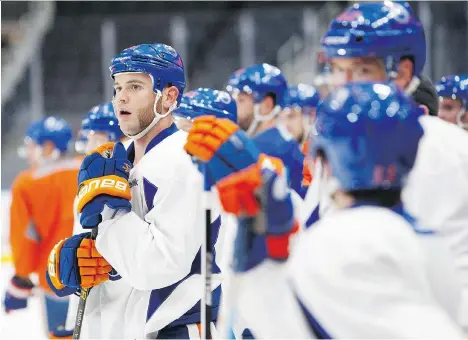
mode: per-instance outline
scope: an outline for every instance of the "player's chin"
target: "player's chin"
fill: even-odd
[[[122,132],[126,135],[134,135],[138,134],[141,130],[141,129],[139,126],[139,124],[132,124],[129,122],[120,122],[119,120],[119,125]]]

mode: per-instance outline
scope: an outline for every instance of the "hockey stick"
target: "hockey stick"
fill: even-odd
[[[211,339],[211,330],[210,326],[212,319],[212,286],[211,282],[213,254],[211,244],[211,212],[212,202],[211,187],[208,178],[206,165],[203,165],[204,189],[205,201],[205,225],[201,256],[202,266],[202,275],[204,279],[204,292],[202,300],[201,313],[201,339]]]
[[[80,294],[80,298],[77,312],[75,326],[72,339],[75,340],[80,339],[81,331],[84,315],[87,299],[89,295],[91,288],[82,288]],[[98,232],[98,228],[96,227],[92,229],[91,234],[91,239],[94,240],[96,239]]]

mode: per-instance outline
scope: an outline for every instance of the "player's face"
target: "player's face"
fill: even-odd
[[[445,97],[439,102],[439,107],[438,116],[442,119],[453,124],[457,124],[457,117],[460,112],[462,108],[461,102],[459,100]],[[463,123],[468,123],[468,113],[465,113],[461,119]]]
[[[386,73],[382,61],[377,58],[339,58],[331,58],[331,84],[333,88],[344,85],[350,82],[379,81],[382,81],[386,79]]]
[[[39,151],[40,147],[34,142],[30,139],[29,139],[25,141],[25,147],[26,157],[28,164],[32,167],[36,166],[38,161],[39,155]]]
[[[305,129],[304,128],[304,122],[305,122],[301,108],[287,108],[281,112],[280,117],[286,126],[289,131],[299,143],[303,139]]]
[[[114,102],[114,109],[120,125],[121,131],[128,135],[136,135],[147,127],[153,120],[155,115],[154,110],[154,103],[156,95],[153,91],[153,85],[150,76],[144,73],[123,73],[115,75],[114,87],[115,93]],[[161,100],[159,100],[157,106],[158,113],[161,112]]]
[[[109,142],[109,136],[105,133],[93,131],[89,131],[86,135],[87,142],[86,143],[85,149],[85,153],[88,153],[95,149],[101,145],[106,143]]]
[[[235,97],[235,99],[237,106],[238,125],[245,131],[247,130],[252,122],[253,118],[254,106],[254,101],[252,96],[243,92],[239,92]]]

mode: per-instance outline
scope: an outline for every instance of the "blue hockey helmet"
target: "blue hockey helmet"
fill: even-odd
[[[148,74],[152,79],[154,93],[160,93],[168,85],[172,85],[178,88],[179,92],[177,103],[180,103],[185,86],[185,79],[184,66],[181,57],[171,46],[160,43],[143,44],[130,47],[125,49],[113,58],[110,69],[112,79],[119,73],[136,72]]]
[[[315,87],[307,84],[300,84],[296,86],[290,86],[286,92],[284,99],[285,107],[298,107],[303,110],[303,113],[308,113],[312,109],[317,107],[320,101],[320,97],[318,92]]]
[[[436,86],[436,88],[440,101],[444,98],[449,98],[460,101],[461,106],[455,117],[457,125],[463,128],[468,129],[468,123],[464,121],[463,117],[468,113],[468,75],[450,75],[442,78]],[[439,109],[439,116],[443,119],[445,119],[442,109]]]
[[[178,108],[173,111],[174,115],[191,120],[202,115],[213,115],[219,118],[227,118],[237,124],[237,107],[236,103],[230,95],[230,94],[224,91],[216,90],[208,88],[198,88],[198,89],[185,93]]]
[[[54,143],[55,147],[62,153],[67,152],[72,138],[72,129],[70,125],[62,118],[57,116],[50,116],[42,119],[38,123],[33,123],[27,131],[27,137],[31,139],[35,144],[42,146],[45,142],[49,141]]]
[[[316,117],[316,124],[317,136],[311,136],[311,155],[314,159],[321,149],[331,167],[331,174],[337,181],[341,189],[346,191],[361,190],[402,188],[404,180],[414,165],[419,141],[423,134],[423,130],[419,122],[419,118],[424,111],[394,85],[386,82],[382,83],[350,83],[330,94],[318,107]]]
[[[408,2],[396,1],[384,1],[382,2],[367,2],[355,3],[334,19],[322,40],[322,44],[327,58],[340,57],[377,57],[383,59],[388,75],[394,75],[402,57],[409,57],[414,63],[414,75],[419,76],[423,69],[426,59],[426,46],[424,29],[421,23],[412,10]]]
[[[238,70],[229,78],[226,90],[234,96],[239,92],[243,92],[252,95],[256,104],[260,103],[268,94],[273,94],[275,97],[276,105],[280,107],[284,107],[284,95],[287,89],[287,82],[280,69],[267,63],[253,65],[239,70]]]
[[[119,126],[118,121],[114,113],[113,105],[110,101],[105,103],[101,104],[94,107],[87,113],[86,117],[82,120],[81,127],[81,132],[93,131],[108,134],[110,141],[118,141],[124,136]]]
[[[440,81],[437,83],[436,88],[438,95],[440,99],[445,97],[460,100],[463,108],[468,111],[468,75],[449,75],[451,76],[442,77]]]

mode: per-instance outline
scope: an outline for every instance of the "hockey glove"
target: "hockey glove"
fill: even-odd
[[[20,277],[15,275],[10,281],[9,285],[6,291],[3,303],[5,312],[8,313],[13,310],[23,309],[27,307],[28,298],[32,295],[32,291],[34,284],[27,278]]]
[[[89,288],[109,280],[109,272],[113,269],[110,265],[100,254],[95,247],[95,241],[90,239],[91,233],[82,233],[63,240],[56,244],[49,256],[46,277],[50,288],[59,296],[65,296],[75,293],[80,288]]]
[[[266,258],[282,261],[287,259],[289,252],[289,239],[291,235],[298,231],[298,225],[294,219],[293,207],[287,183],[285,169],[280,159],[262,155],[258,162],[239,172],[231,175],[220,181],[217,186],[221,204],[226,212],[239,216],[239,228],[236,243],[246,239],[249,246],[245,248],[247,253],[246,265],[238,267],[237,271],[245,271],[262,262]],[[254,228],[245,221],[252,217],[259,217],[262,213],[265,217],[263,221],[253,222],[265,224],[260,228]],[[244,253],[237,256],[246,256]]]
[[[187,153],[195,157],[204,164],[198,164],[201,171],[204,165],[206,177],[210,183],[210,186],[230,174],[245,168],[254,163],[258,160],[260,153],[256,146],[238,126],[228,119],[220,119],[213,116],[202,116],[195,119],[191,128],[184,148]]]
[[[83,228],[95,228],[103,219],[101,214],[106,205],[109,209],[131,211],[131,205],[130,201],[131,197],[128,179],[132,164],[128,161],[126,151],[124,147],[121,143],[106,143],[89,153],[85,158],[82,163],[78,177],[78,204],[77,208],[80,215],[80,222]]]

